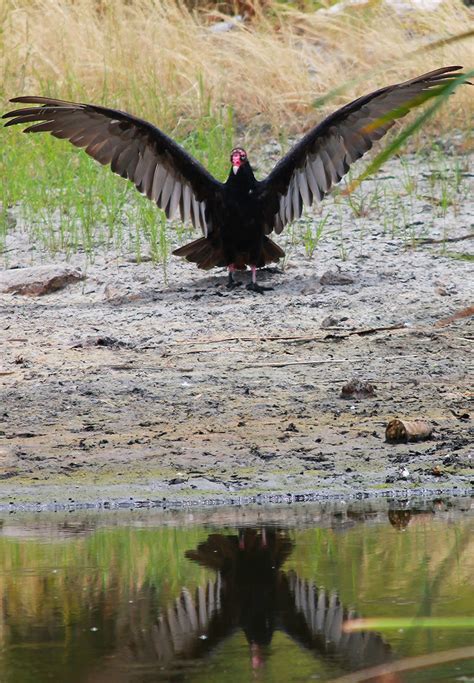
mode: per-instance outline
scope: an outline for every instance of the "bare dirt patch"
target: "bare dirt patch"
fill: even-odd
[[[191,265],[172,259],[164,273],[162,267],[114,253],[100,254],[91,265],[78,253],[68,263],[85,271],[86,279],[40,298],[1,293],[0,502],[118,499],[131,496],[196,500],[212,496],[217,499],[253,493],[300,492],[343,493],[404,487],[410,489],[470,488],[474,483],[472,417],[472,307],[474,289],[473,262],[460,257],[473,247],[474,206],[465,200],[454,212],[438,213],[422,188],[411,202],[411,220],[421,227],[424,243],[415,246],[405,230],[389,234],[377,217],[334,214],[328,201],[329,220],[312,260],[286,236],[289,257],[283,272],[262,272],[260,281],[275,288],[262,296],[243,289],[227,291],[225,273],[204,274]],[[427,420],[435,426],[432,438],[423,442],[391,445],[385,442],[385,426],[393,417]],[[31,265],[33,250],[20,219],[7,240],[5,260],[7,268]],[[375,388],[365,396],[341,396],[341,389],[354,378]],[[399,161],[392,161],[383,172],[395,177],[400,171]],[[36,252],[34,262],[64,262]]]

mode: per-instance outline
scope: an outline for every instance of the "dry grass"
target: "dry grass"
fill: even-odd
[[[263,11],[257,8],[252,21],[223,33],[211,33],[210,26],[217,16],[189,11],[183,4],[162,0],[0,0],[0,100],[26,93],[108,103],[148,117],[163,128],[184,135],[205,110],[231,105],[239,122],[270,127],[271,132],[297,133],[313,124],[322,115],[311,107],[314,100],[342,82],[353,81],[348,90],[325,105],[326,111],[374,88],[447,64],[472,66],[473,38],[421,53],[415,51],[428,42],[464,32],[474,15],[460,0],[447,0],[434,12],[411,11],[400,15],[377,0],[336,13],[323,11],[304,13],[284,5],[265,3]],[[434,123],[441,133],[457,127],[467,129],[472,119],[472,92],[462,87]]]

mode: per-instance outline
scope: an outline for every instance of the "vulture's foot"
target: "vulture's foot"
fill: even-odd
[[[253,291],[260,294],[264,294],[265,291],[269,291],[273,290],[273,287],[264,287],[260,285],[255,282],[250,283],[245,286],[247,290]]]
[[[227,286],[226,284],[227,289],[232,290],[236,288],[237,287],[242,285],[242,282],[234,280],[233,270],[229,269]]]
[[[240,281],[236,281],[232,279],[233,280],[229,280],[226,286],[227,289],[232,290],[242,285],[242,282]]]
[[[266,291],[270,291],[273,290],[273,287],[264,287],[257,284],[257,278],[256,274],[257,272],[257,268],[254,264],[251,267],[252,278],[251,283],[247,284],[246,288],[251,291],[262,294]]]

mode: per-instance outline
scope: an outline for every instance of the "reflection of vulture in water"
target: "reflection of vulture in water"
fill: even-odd
[[[243,629],[250,647],[253,667],[257,668],[263,664],[266,646],[270,643],[275,630],[283,631],[300,644],[321,656],[336,658],[342,666],[351,670],[386,662],[391,656],[390,648],[377,633],[368,632],[342,633],[342,625],[345,620],[358,616],[342,605],[336,593],[317,588],[313,582],[299,578],[294,571],[284,572],[281,567],[292,551],[293,545],[286,533],[273,529],[258,530],[249,528],[240,531],[238,537],[213,533],[194,550],[185,553],[188,558],[217,572],[217,578],[198,588],[192,595],[186,588],[169,608],[159,616],[153,631],[152,641],[146,647],[148,656],[152,653],[164,668],[184,659],[194,659],[204,655],[239,629]],[[139,658],[145,644],[141,635],[132,647]]]

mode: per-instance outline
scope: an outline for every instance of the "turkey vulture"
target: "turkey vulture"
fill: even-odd
[[[17,97],[10,101],[33,105],[3,114],[9,120],[5,125],[26,124],[25,132],[49,132],[55,137],[67,139],[119,175],[132,181],[139,190],[164,210],[168,218],[178,214],[183,222],[189,221],[204,233],[202,237],[177,249],[173,253],[197,264],[198,268],[228,267],[228,288],[235,287],[234,272],[250,266],[253,278],[247,289],[262,293],[265,289],[256,283],[256,269],[279,260],[285,253],[269,236],[272,232],[279,234],[286,224],[301,216],[304,205],[310,206],[314,200],[320,201],[347,172],[351,163],[359,158],[390,129],[394,122],[459,75],[460,66],[448,66],[427,73],[410,80],[374,91],[340,108],[303,136],[276,165],[264,180],[257,181],[244,149],[236,147],[230,154],[231,168],[227,180],[223,183],[214,178],[203,166],[172,139],[148,122],[122,111],[91,104],[83,104],[36,96]]]

